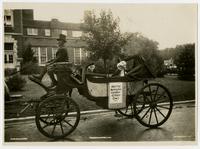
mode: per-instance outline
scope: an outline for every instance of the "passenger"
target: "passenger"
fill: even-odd
[[[92,72],[90,73],[94,72],[95,68],[96,67],[94,63],[93,63],[87,68],[87,72]]]
[[[57,38],[58,43],[58,47],[59,47],[56,53],[56,58],[49,61],[48,61],[46,65],[43,69],[39,75],[32,75],[32,78],[37,81],[41,82],[42,78],[47,72],[52,82],[50,87],[49,85],[50,88],[56,86],[57,82],[57,81],[54,76],[54,73],[52,69],[53,64],[57,62],[68,62],[68,54],[67,49],[64,45],[66,42],[66,36],[62,34],[60,34],[58,40]]]

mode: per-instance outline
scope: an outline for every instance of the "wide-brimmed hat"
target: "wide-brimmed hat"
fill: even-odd
[[[61,40],[66,42],[66,36],[64,34],[60,34],[58,39],[56,40]]]

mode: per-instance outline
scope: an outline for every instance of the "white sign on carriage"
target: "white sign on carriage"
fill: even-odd
[[[126,97],[126,83],[118,82],[111,82],[113,83],[109,83],[109,89],[108,87],[109,96],[109,100],[107,101],[109,101],[108,105],[109,103],[109,108],[113,109],[118,108],[122,108],[126,106],[125,104],[126,104],[125,100],[124,100]]]

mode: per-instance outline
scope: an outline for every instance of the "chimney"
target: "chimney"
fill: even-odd
[[[34,20],[34,18],[33,9],[22,9],[23,17],[24,20]]]

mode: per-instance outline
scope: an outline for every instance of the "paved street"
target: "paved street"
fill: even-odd
[[[96,141],[101,141],[105,142],[110,141],[130,141],[134,142],[143,141],[195,141],[195,106],[193,102],[188,104],[179,104],[175,105],[171,115],[167,122],[163,124],[160,128],[154,129],[148,129],[140,124],[137,120],[133,118],[134,119],[127,118],[123,116],[119,117],[115,117],[113,111],[109,112],[104,112],[92,114],[81,115],[81,119],[78,126],[74,132],[63,140],[56,140],[59,141],[69,142]],[[29,142],[35,141],[40,142],[44,142],[55,141],[44,136],[38,131],[34,120],[25,120],[27,121],[6,122],[5,127],[5,142],[13,142],[17,141],[18,142],[22,141]]]

